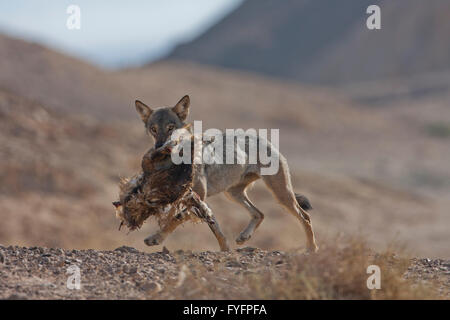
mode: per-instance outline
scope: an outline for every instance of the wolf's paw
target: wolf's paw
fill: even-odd
[[[231,249],[227,243],[224,245],[220,246],[221,251],[225,252],[230,251],[231,251]]]
[[[244,243],[250,239],[251,238],[251,234],[243,233],[241,233],[236,240],[235,240],[238,245],[240,245]]]
[[[307,247],[306,252],[304,253],[309,254],[313,254],[317,252],[318,252],[319,248],[318,246],[314,244],[314,245]]]
[[[152,235],[148,237],[144,240],[144,243],[149,246],[153,246],[158,245],[162,243],[164,239],[163,238],[161,235],[162,234],[157,233],[157,234]]]

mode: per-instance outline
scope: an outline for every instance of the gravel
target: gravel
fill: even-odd
[[[122,246],[112,251],[80,250],[66,250],[58,248],[24,247],[14,246],[0,246],[0,299],[145,299],[161,291],[167,283],[183,280],[185,271],[194,269],[201,263],[212,274],[219,269],[225,282],[236,274],[253,274],[267,268],[272,268],[278,271],[289,267],[289,257],[298,253],[275,251],[266,251],[254,248],[244,248],[229,252],[196,252],[179,250],[171,253],[165,247],[162,252],[150,253],[141,252],[131,247]],[[437,280],[441,285],[441,292],[444,297],[449,297],[450,277],[450,261],[439,259],[412,259],[411,264],[405,276],[420,281]],[[81,277],[81,290],[67,288],[68,279],[72,274],[68,272],[70,266],[78,266]]]

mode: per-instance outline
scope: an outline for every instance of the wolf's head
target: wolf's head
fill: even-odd
[[[190,99],[188,95],[186,95],[173,107],[162,107],[154,110],[138,100],[135,101],[136,109],[144,123],[147,131],[155,140],[155,148],[161,147],[171,136],[174,130],[181,128],[185,125],[185,121],[189,113]]]

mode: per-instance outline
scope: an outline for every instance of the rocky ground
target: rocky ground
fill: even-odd
[[[426,283],[428,281],[436,281],[439,283],[438,287],[439,293],[442,297],[446,299],[450,299],[450,260],[421,258],[423,259],[415,258],[411,260],[411,264],[405,274],[405,278]]]
[[[56,248],[0,246],[0,299],[139,299],[158,298],[162,299],[179,298],[245,298],[246,290],[250,289],[255,292],[254,280],[258,280],[259,286],[266,285],[257,276],[266,272],[276,274],[279,278],[292,277],[293,264],[301,261],[308,263],[309,256],[299,252],[266,251],[249,247],[229,252],[200,252],[182,251],[170,252],[164,247],[163,252],[149,253],[142,252],[133,248],[124,246],[111,251],[81,250],[65,250]],[[448,299],[450,295],[450,260],[411,259],[404,277],[416,284],[426,284],[433,283],[435,292],[439,298]],[[73,265],[79,266],[81,277],[81,290],[69,290],[66,285],[69,275],[66,270]],[[248,298],[267,297],[263,294],[258,293]],[[319,263],[315,257],[310,263]]]

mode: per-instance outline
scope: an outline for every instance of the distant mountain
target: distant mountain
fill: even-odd
[[[193,42],[181,45],[170,54],[169,59],[187,60],[229,68],[257,72],[273,76],[320,84],[337,84],[406,76],[450,69],[450,0],[338,0],[247,0],[237,9]],[[381,9],[381,30],[370,30],[366,27],[367,7],[372,4],[378,4]]]

